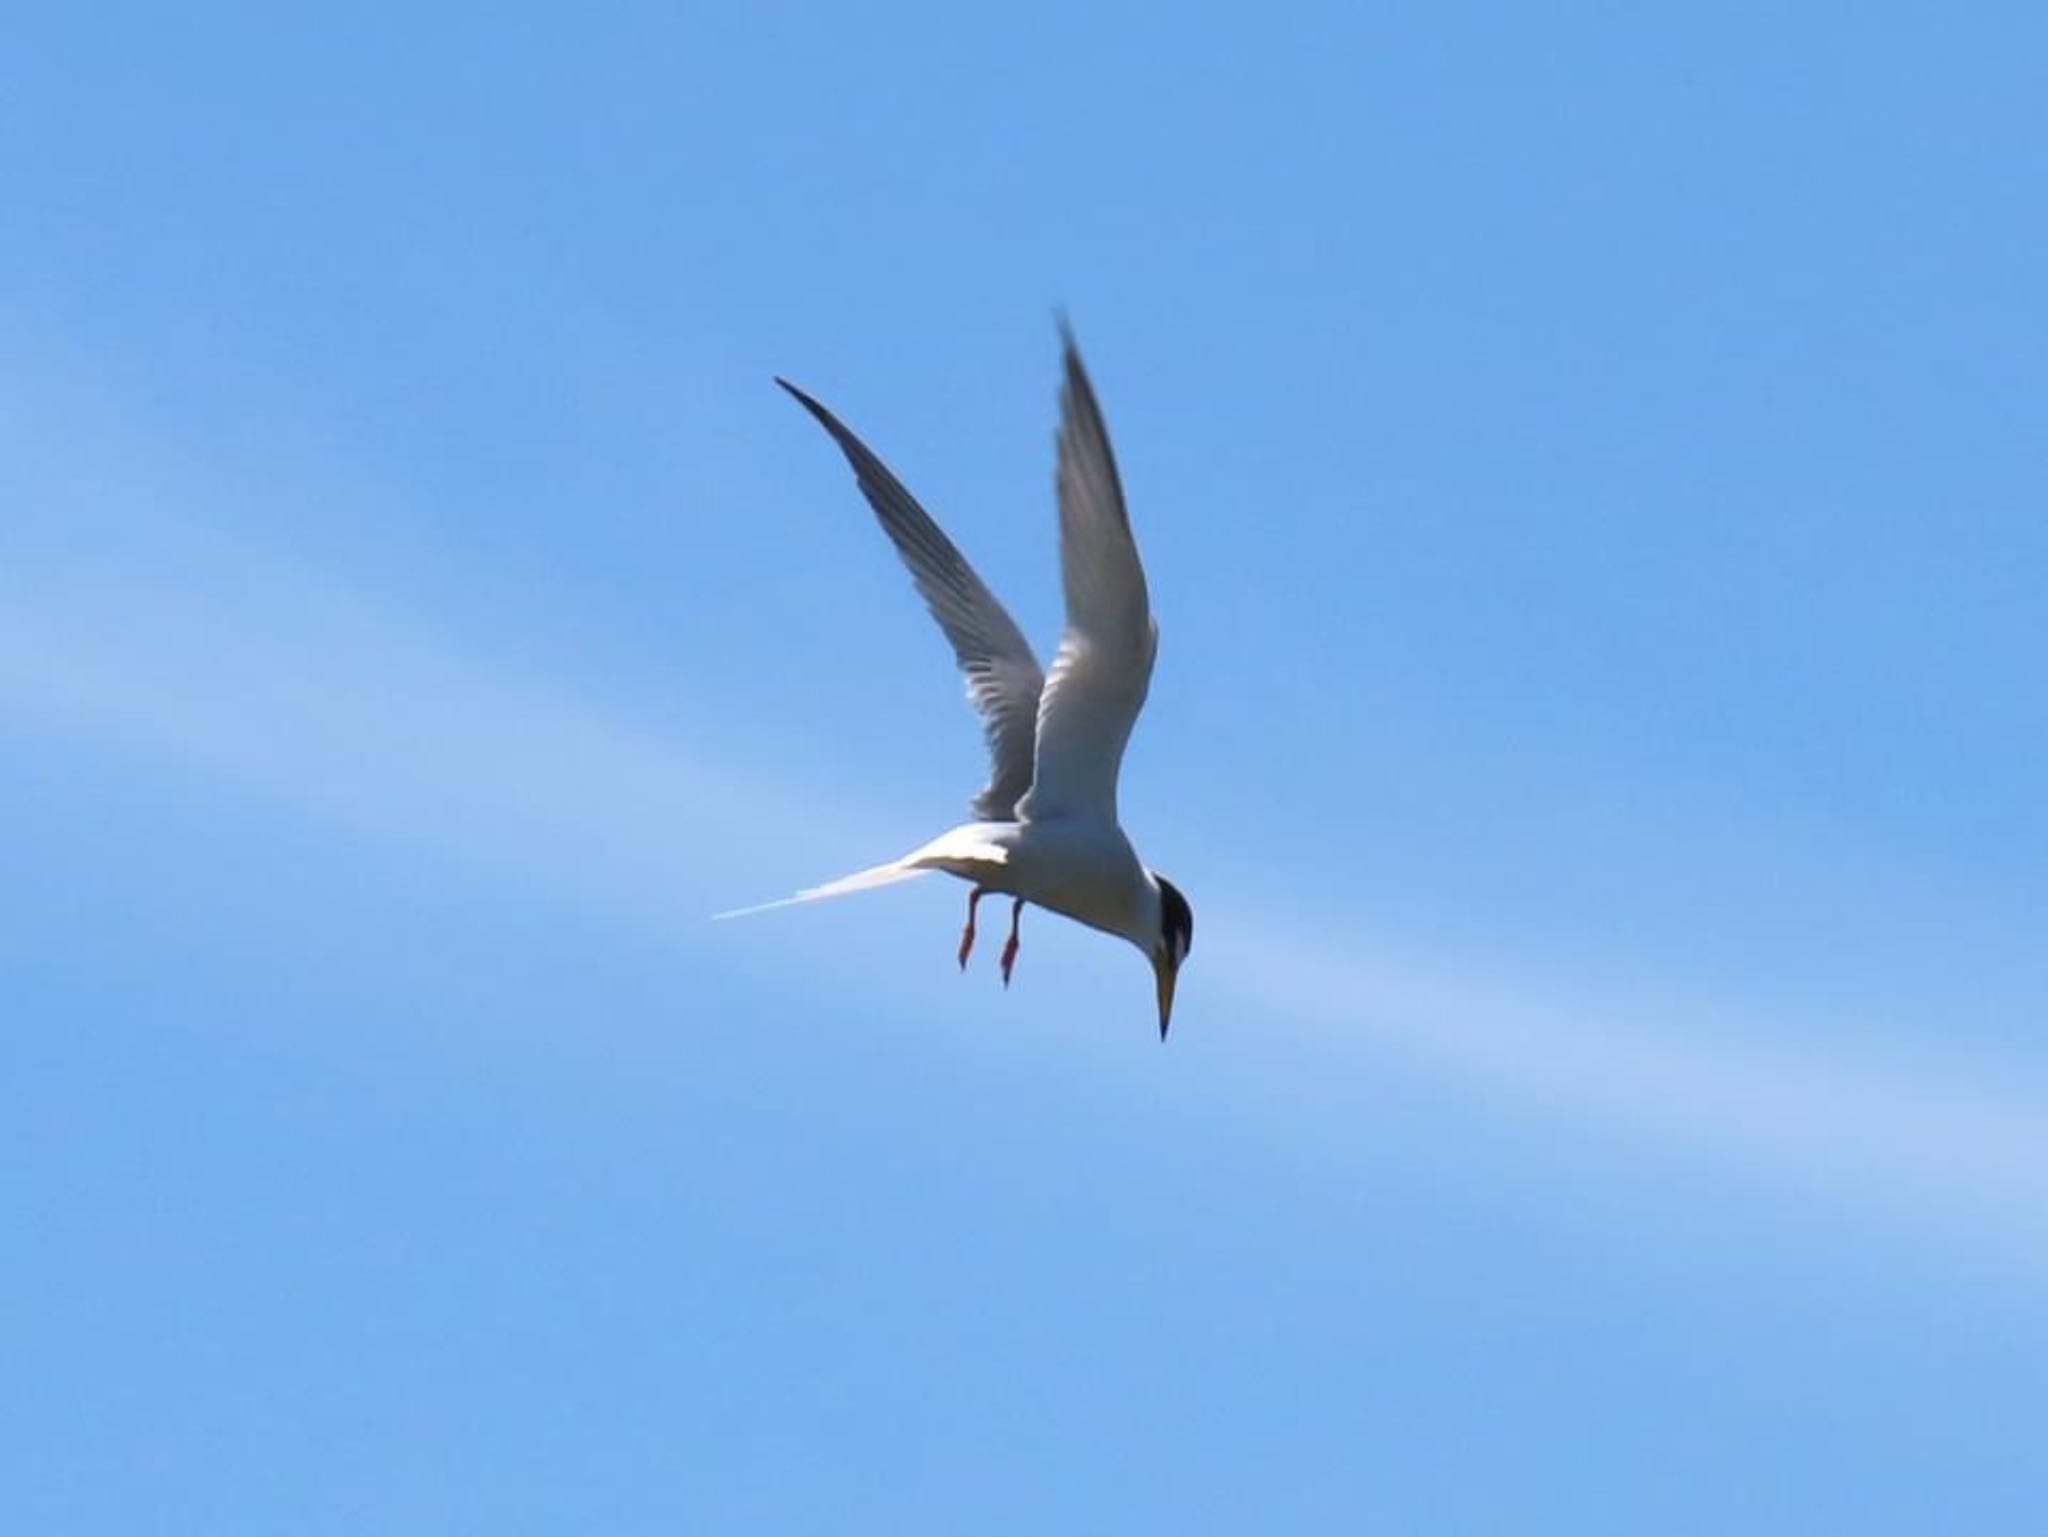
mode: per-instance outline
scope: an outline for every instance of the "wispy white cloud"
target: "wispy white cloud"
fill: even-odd
[[[2048,1105],[2039,1094],[1929,1061],[1888,1059],[1877,1050],[1824,1052],[1794,1043],[1807,1033],[1702,1006],[1593,997],[1550,998],[1467,968],[1437,967],[1301,939],[1249,920],[1227,925],[1228,962],[1214,982],[1320,1033],[1334,1048],[1364,1051],[1529,1112],[1616,1135],[1629,1143],[1689,1152],[1761,1177],[1773,1186],[1989,1241],[2007,1258],[2048,1269]]]
[[[0,586],[0,727],[67,732],[199,771],[359,833],[402,842],[408,849],[522,877],[670,932],[699,923],[712,904],[754,894],[751,860],[770,849],[793,855],[813,819],[804,800],[553,687],[478,660],[429,632],[258,560],[214,552],[203,586],[97,560]],[[1336,1064],[1361,1052],[1542,1115],[1693,1153],[1869,1211],[1963,1223],[2029,1266],[2048,1259],[2048,1103],[1979,1082],[1935,1080],[1909,1064],[1832,1059],[1788,1047],[1785,1032],[1737,1031],[1705,1009],[1676,1021],[1669,1008],[1535,1000],[1512,986],[1312,942],[1287,929],[1206,912],[1202,989],[1227,992],[1326,1041]]]
[[[480,663],[439,637],[240,553],[213,561],[214,580],[170,586],[106,561],[0,592],[0,724],[66,732],[203,773],[361,834],[519,874],[673,924],[700,916],[735,840],[702,837],[707,828],[754,828],[763,847],[795,820],[764,778],[719,771],[687,744],[584,704],[560,688]]]

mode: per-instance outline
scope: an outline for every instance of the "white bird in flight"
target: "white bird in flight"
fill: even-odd
[[[970,883],[967,918],[957,953],[963,969],[974,944],[976,907],[991,890],[1013,897],[1012,926],[999,962],[1006,987],[1017,956],[1022,909],[1030,902],[1127,940],[1154,966],[1161,1040],[1168,1032],[1178,971],[1192,947],[1193,913],[1179,889],[1141,863],[1118,822],[1117,781],[1126,741],[1148,693],[1158,633],[1104,421],[1072,336],[1062,327],[1064,365],[1056,476],[1066,625],[1048,678],[1014,621],[943,532],[880,459],[824,406],[785,379],[777,380],[833,437],[953,650],[982,723],[991,761],[990,783],[971,802],[973,818],[896,860],[728,917],[863,891],[941,870]]]

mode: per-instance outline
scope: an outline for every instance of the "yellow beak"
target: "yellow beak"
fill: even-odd
[[[1155,956],[1154,961],[1159,1012],[1160,1037],[1163,1043],[1167,1036],[1171,1015],[1177,977],[1177,967],[1170,961]]]

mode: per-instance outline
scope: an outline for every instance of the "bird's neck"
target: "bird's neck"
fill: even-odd
[[[1153,949],[1162,930],[1162,900],[1157,881],[1150,872],[1140,867],[1129,925],[1123,936],[1148,953]]]

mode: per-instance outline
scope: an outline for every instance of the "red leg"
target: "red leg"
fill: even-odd
[[[1008,987],[1020,944],[1018,928],[1025,902],[1023,898],[1016,898],[1014,902],[1011,929],[1000,959],[1001,972],[1004,985]]]
[[[976,911],[979,901],[984,894],[983,888],[976,887],[970,893],[968,900],[968,912],[966,924],[958,947],[958,960],[960,968],[964,970],[976,938]]]

